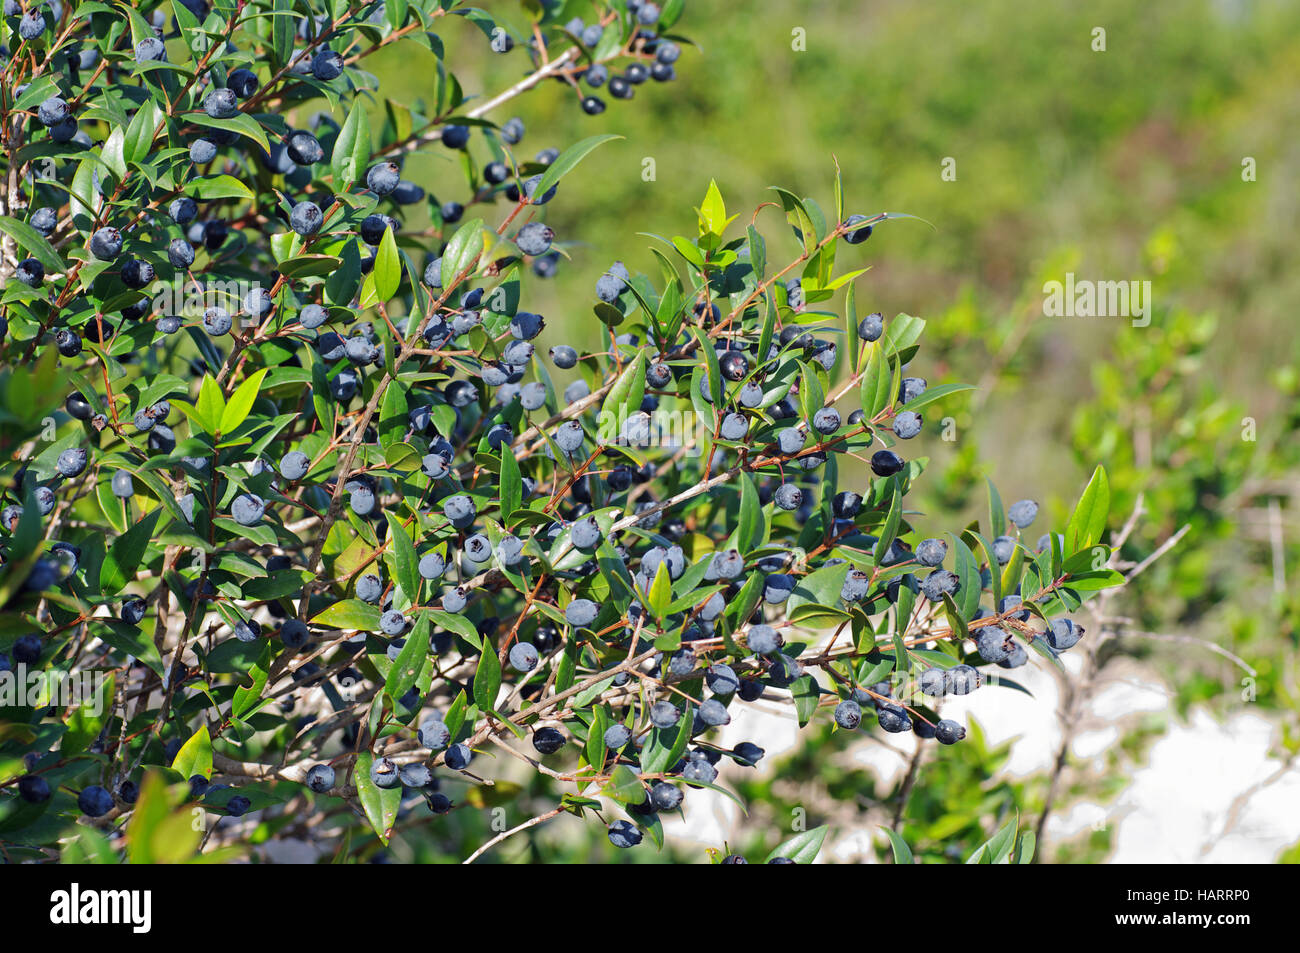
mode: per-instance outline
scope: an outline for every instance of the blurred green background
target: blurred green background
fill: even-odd
[[[644,233],[688,234],[710,178],[716,178],[740,229],[777,184],[832,208],[833,156],[843,169],[847,208],[864,213],[899,211],[922,217],[881,226],[868,243],[841,252],[838,270],[872,266],[858,282],[859,311],[908,312],[931,322],[913,374],[981,385],[972,397],[944,402],[957,439],[943,441],[937,413],[920,439],[933,464],[917,493],[933,524],[982,512],[986,473],[1010,501],[1027,495],[1044,503],[1043,524],[1060,523],[1097,462],[1107,465],[1115,491],[1112,525],[1118,528],[1143,492],[1146,510],[1124,551],[1129,563],[1140,561],[1185,523],[1189,534],[1117,599],[1128,628],[1202,637],[1239,653],[1257,670],[1249,699],[1277,725],[1279,757],[1294,759],[1298,742],[1296,672],[1300,527],[1296,518],[1300,417],[1294,308],[1300,285],[1294,268],[1300,159],[1300,4],[1281,2],[1076,3],[836,2],[691,4],[676,29],[698,44],[678,61],[676,83],[646,85],[596,119],[582,114],[573,89],[553,82],[490,115],[497,123],[518,114],[528,126],[520,157],[607,130],[627,137],[595,152],[545,211],[568,255],[553,282],[532,282],[524,305],[547,316],[544,343],[594,347],[601,329],[591,314],[594,280],[615,259],[657,275]],[[963,856],[1012,808],[1031,818],[1046,797],[1044,781],[992,781],[1006,752],[972,745],[928,775],[905,805],[906,833],[934,858]],[[1239,668],[1211,652],[1120,637],[1111,647],[1160,671],[1175,693],[1176,713],[1203,702],[1225,715],[1243,704]],[[1083,279],[1152,281],[1154,312],[1149,327],[1132,327],[1127,319],[1044,317],[1043,284],[1070,272]],[[523,50],[494,56],[476,27],[453,16],[439,34],[468,95],[490,95],[518,80],[529,65]],[[404,45],[367,60],[385,95],[406,105],[430,94],[435,60]],[[436,145],[409,160],[406,174],[446,199],[465,200],[463,171]],[[1145,729],[1125,738],[1112,777],[1077,780],[1062,797],[1106,797],[1143,756]],[[817,775],[826,787],[861,785],[825,760],[845,739],[826,732],[787,768]],[[969,823],[939,837],[934,825],[973,784],[988,787]],[[1105,859],[1110,846],[1105,833],[1071,844],[1047,844],[1043,859]],[[581,840],[578,823],[562,823],[569,857],[649,861]],[[792,260],[797,249],[778,211],[766,210],[769,261]],[[490,11],[525,37],[522,8],[496,3]],[[490,856],[521,861],[534,849],[523,837]],[[772,798],[772,816],[786,809],[768,784],[753,783],[742,793]],[[416,856],[439,856],[429,843]]]

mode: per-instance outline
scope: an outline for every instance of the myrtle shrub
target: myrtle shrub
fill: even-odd
[[[1065,526],[1031,540],[1036,503],[1003,504],[990,484],[988,517],[942,535],[905,506],[926,458],[900,453],[946,396],[965,388],[915,377],[924,320],[859,312],[854,281],[864,272],[859,247],[894,214],[848,214],[837,167],[831,209],[779,187],[742,227],[710,182],[686,234],[653,241],[657,274],[636,274],[546,224],[547,205],[582,201],[565,180],[608,134],[523,156],[524,126],[505,105],[541,86],[597,118],[610,98],[665,95],[687,39],[675,33],[681,0],[524,3],[529,28],[513,30],[454,0],[369,3],[323,0],[14,3],[5,2],[0,108],[4,152],[2,466],[0,833],[11,858],[184,860],[217,846],[237,857],[258,828],[245,822],[190,824],[190,817],[259,817],[272,832],[313,810],[334,816],[339,857],[361,856],[409,824],[457,825],[457,814],[512,803],[506,772],[540,772],[556,791],[547,813],[523,812],[484,847],[564,812],[594,819],[618,849],[664,840],[661,819],[697,789],[725,790],[722,761],[752,768],[765,754],[756,741],[719,741],[736,711],[761,698],[782,701],[801,725],[832,718],[839,731],[911,732],[942,745],[960,744],[966,729],[938,713],[943,696],[1017,684],[1005,674],[1037,655],[1050,665],[1085,634],[1067,616],[1091,592],[1118,583],[1105,542],[1108,484],[1099,468]],[[481,30],[485,51],[518,59],[519,82],[476,99],[445,66],[440,25],[458,15]],[[593,276],[579,340],[549,337],[527,294],[571,256]],[[438,57],[425,101],[383,100],[364,58],[393,44],[417,44]],[[440,150],[464,167],[463,189],[437,197],[402,172],[415,150]],[[823,826],[776,846],[768,860],[810,862],[827,834]],[[990,859],[1029,859],[1033,844],[1012,831],[986,846]]]

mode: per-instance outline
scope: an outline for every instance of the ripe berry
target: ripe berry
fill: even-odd
[[[844,700],[839,703],[834,712],[834,720],[839,727],[846,730],[856,729],[860,724],[862,715],[861,706],[854,700]]]
[[[903,459],[895,452],[888,450],[880,450],[873,454],[871,461],[871,469],[878,477],[887,477],[902,471],[906,465]]]
[[[921,592],[930,602],[941,602],[944,594],[955,595],[959,586],[958,576],[952,571],[941,569],[936,569],[927,576],[920,584]]]
[[[682,802],[684,795],[680,788],[666,781],[658,781],[652,785],[650,792],[650,799],[656,811],[671,811],[677,809]]]
[[[297,619],[291,619],[283,624],[278,632],[281,642],[287,647],[295,650],[303,647],[308,640],[310,633],[305,623]]]
[[[589,626],[599,615],[600,608],[596,603],[586,599],[576,599],[569,603],[565,610],[565,618],[568,623],[576,627],[582,627]]]
[[[70,448],[61,452],[56,460],[56,468],[60,475],[66,478],[73,478],[83,473],[88,461],[88,451],[83,448]]]
[[[114,260],[122,251],[123,243],[122,236],[118,229],[111,227],[105,227],[96,231],[92,236],[90,242],[90,251],[96,258],[106,261]]]
[[[749,421],[745,415],[737,413],[732,413],[724,417],[720,427],[720,435],[723,439],[735,441],[743,440],[748,433]]]
[[[868,225],[863,227],[850,230],[845,232],[844,236],[846,241],[851,244],[858,244],[863,242],[869,238],[872,232],[872,226]],[[867,217],[859,214],[853,214],[846,219],[844,224],[847,226],[852,226],[867,220]]]
[[[308,201],[298,202],[293,208],[290,217],[290,226],[299,235],[306,237],[316,234],[323,224],[323,214],[320,209],[315,203]]]
[[[870,590],[871,578],[868,573],[853,567],[846,575],[840,594],[841,599],[847,602],[859,602],[866,598]]]
[[[104,788],[98,785],[93,785],[84,789],[78,796],[78,806],[83,813],[91,817],[101,817],[113,809],[114,803],[112,795]]]
[[[583,445],[584,435],[581,424],[573,419],[558,426],[554,434],[555,444],[563,451],[570,454],[574,453]]]
[[[1017,542],[1014,537],[1004,535],[995,538],[992,544],[993,553],[999,565],[1004,565],[1010,561],[1014,554]]]
[[[765,601],[770,604],[781,604],[785,602],[795,587],[796,582],[794,578],[783,574],[775,573],[767,575],[764,584],[763,596]]]
[[[778,508],[789,511],[797,510],[803,503],[804,495],[801,489],[793,484],[786,483],[779,486],[773,494],[773,501]]]
[[[378,602],[382,596],[384,587],[383,581],[377,574],[369,573],[358,578],[355,588],[356,597],[364,602],[373,604]]]
[[[214,306],[206,309],[203,315],[203,323],[205,331],[211,336],[220,336],[229,332],[233,325],[232,317],[224,309]]]
[[[463,587],[457,587],[444,593],[441,604],[443,609],[448,612],[459,613],[468,605],[468,595]]]
[[[455,149],[462,149],[467,145],[470,134],[469,126],[459,125],[448,125],[443,128],[441,136],[442,144],[448,148]]]
[[[966,664],[960,664],[945,671],[945,690],[948,694],[961,695],[969,694],[978,688],[982,682],[982,676],[978,669]]]
[[[543,755],[553,754],[564,746],[567,740],[562,732],[553,727],[543,727],[537,729],[533,735],[532,742],[535,749]]]
[[[535,669],[539,661],[539,655],[535,646],[530,643],[520,642],[511,647],[509,654],[509,662],[514,669],[521,673],[526,673]]]
[[[595,95],[590,95],[583,98],[581,102],[581,107],[584,113],[591,115],[598,115],[604,112],[606,108],[604,101]]]
[[[963,739],[966,734],[964,727],[951,719],[942,719],[935,726],[935,737],[941,744],[952,745]]]
[[[814,414],[812,422],[814,428],[824,435],[833,434],[841,426],[841,416],[834,407],[823,407]]]
[[[253,526],[259,524],[266,510],[266,502],[258,496],[250,493],[243,493],[236,497],[232,503],[231,509],[232,517],[238,524],[245,526]]]
[[[918,435],[921,431],[923,419],[921,415],[911,411],[903,411],[895,417],[892,428],[896,436],[902,439],[911,439]]]
[[[1014,503],[1007,509],[1007,518],[1020,529],[1027,528],[1036,518],[1038,511],[1038,504],[1032,500],[1024,499]]]
[[[129,471],[122,469],[118,469],[114,474],[111,481],[111,490],[114,495],[121,499],[129,499],[134,493],[134,488],[132,475]]]
[[[400,169],[396,163],[390,161],[376,164],[368,170],[366,180],[367,188],[378,196],[386,196],[392,193],[397,187],[400,181]]]
[[[636,846],[641,842],[643,835],[630,821],[620,819],[615,821],[609,826],[607,835],[610,842],[616,847],[622,849],[629,849]]]
[[[168,260],[172,267],[183,271],[191,267],[195,259],[195,251],[192,245],[183,238],[175,238],[168,245]]]
[[[769,654],[778,650],[782,643],[780,637],[775,629],[766,625],[757,625],[750,628],[747,635],[747,645],[751,651],[761,655]]]
[[[703,724],[709,727],[719,727],[730,723],[731,719],[726,706],[716,699],[711,698],[705,700],[701,705],[698,711],[698,718]]]
[[[395,225],[390,218],[381,214],[370,214],[364,218],[359,227],[359,234],[368,245],[377,246],[382,242],[384,232]]]
[[[749,374],[749,362],[747,358],[742,352],[735,350],[727,350],[719,359],[719,366],[723,376],[732,381],[740,381]]]
[[[408,625],[407,620],[403,614],[396,610],[389,610],[380,617],[380,627],[382,632],[391,637],[400,635],[406,630]]]
[[[946,679],[944,670],[939,668],[927,668],[921,672],[918,680],[920,689],[924,694],[934,697],[942,696],[945,692]]]
[[[41,235],[48,238],[55,230],[57,226],[57,213],[53,208],[43,207],[35,210],[30,217],[29,224]]]
[[[344,69],[344,61],[342,55],[336,51],[326,48],[320,50],[312,57],[311,70],[316,79],[326,82],[332,81],[340,76]]]
[[[786,428],[778,432],[777,437],[778,446],[782,454],[791,455],[796,453],[803,448],[807,440],[807,432],[799,428]]]
[[[177,225],[186,225],[196,217],[198,210],[197,203],[187,195],[174,200],[169,204],[168,214]]]
[[[70,111],[67,102],[58,96],[51,96],[45,100],[38,106],[37,115],[40,122],[47,128],[56,127],[66,122],[70,116]]]
[[[427,719],[421,723],[417,733],[420,744],[434,751],[442,750],[449,745],[451,737],[450,731],[441,719],[436,717]]]
[[[946,557],[947,551],[947,545],[942,539],[930,538],[920,542],[915,549],[915,558],[921,565],[929,567],[936,567],[941,565]]]
[[[370,780],[378,787],[382,789],[391,789],[400,786],[401,782],[398,767],[390,758],[384,757],[375,759],[371,765],[369,773]]]
[[[466,769],[473,759],[473,752],[468,746],[462,743],[458,743],[448,748],[444,757],[445,763],[449,769],[460,771]]]
[[[554,232],[547,224],[540,222],[529,222],[522,227],[516,235],[515,242],[520,251],[527,255],[536,256],[545,254],[550,248],[555,236]]]
[[[213,88],[204,99],[203,108],[207,115],[214,119],[224,119],[233,117],[238,112],[236,95],[233,90],[226,88]]]
[[[155,277],[155,270],[149,262],[141,259],[131,259],[124,264],[121,271],[121,279],[126,286],[134,290],[138,290],[147,286],[152,283]]]
[[[607,728],[603,736],[603,739],[608,749],[615,750],[623,748],[631,739],[632,733],[627,727],[621,724],[617,724]]]
[[[900,385],[899,401],[904,405],[922,394],[927,389],[927,383],[925,379],[908,377],[903,379]]]
[[[1084,628],[1074,623],[1070,618],[1051,620],[1048,630],[1044,633],[1044,637],[1052,648],[1059,651],[1067,650],[1077,644],[1085,633]]]
[[[324,150],[318,139],[312,133],[302,130],[296,130],[289,133],[284,142],[285,151],[288,159],[298,166],[309,166],[321,161],[324,157]]]
[[[890,733],[900,733],[911,729],[911,721],[905,710],[893,705],[883,705],[878,709],[877,716],[881,728]]]
[[[994,626],[986,626],[976,629],[973,634],[978,653],[985,661],[997,663],[1006,659],[1010,653],[1010,649],[1007,644],[1008,636],[1001,628]]]
[[[27,258],[19,262],[15,271],[15,275],[20,282],[29,287],[38,288],[42,285],[45,274],[44,268],[38,260],[33,258]]]
[[[37,775],[23,775],[18,782],[18,789],[20,797],[28,803],[43,803],[50,799],[51,791],[48,783],[44,778]]]
[[[676,725],[680,717],[680,712],[672,703],[665,700],[659,700],[652,705],[649,714],[651,723],[656,727],[662,729],[669,729]]]

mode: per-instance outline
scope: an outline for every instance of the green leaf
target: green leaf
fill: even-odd
[[[114,540],[105,556],[100,568],[99,582],[101,591],[116,593],[134,578],[138,566],[154,533],[162,508],[156,508],[129,528]]]
[[[716,409],[721,407],[723,395],[723,383],[718,358],[713,345],[703,330],[695,326],[691,326],[690,330],[696,338],[705,362],[705,370],[710,392],[712,405]]]
[[[223,435],[230,435],[245,421],[259,392],[261,384],[269,369],[263,368],[254,373],[241,384],[231,396],[221,414],[218,432]]]
[[[380,609],[358,599],[350,599],[336,602],[311,619],[313,625],[331,627],[346,630],[375,632],[379,630]]]
[[[806,726],[811,720],[817,709],[821,693],[820,685],[812,674],[807,674],[793,682],[790,687],[795,705],[797,718],[800,727]]]
[[[473,687],[474,701],[481,711],[493,711],[501,682],[501,669],[496,650],[490,640],[484,644],[476,670]]]
[[[1067,553],[1071,555],[1103,540],[1110,503],[1110,491],[1105,467],[1098,465],[1076,506],[1068,522],[1065,534],[1065,545]]]
[[[882,564],[896,538],[901,519],[902,495],[897,478],[891,478],[891,501],[887,516],[879,532],[878,540],[874,548],[873,559],[873,564],[878,567]]]
[[[365,814],[373,829],[383,844],[387,845],[389,833],[396,818],[403,791],[401,785],[393,788],[382,789],[375,785],[370,776],[370,771],[375,757],[371,752],[365,751],[358,756],[354,770],[354,783]]]
[[[213,767],[212,758],[211,739],[205,723],[186,741],[177,754],[171,767],[187,779],[197,775],[210,779]]]
[[[611,443],[618,437],[622,426],[630,414],[639,410],[644,396],[645,380],[645,356],[643,351],[638,351],[636,357],[626,366],[613,385],[602,403],[602,440]]]
[[[620,135],[610,134],[601,134],[581,140],[562,152],[547,168],[534,190],[534,195],[540,198],[578,165],[594,149],[606,142],[624,137]]]
[[[977,610],[982,589],[982,582],[978,561],[964,540],[954,534],[949,533],[952,539],[955,556],[954,570],[959,578],[959,589],[955,597],[955,602],[961,610],[963,620],[969,620],[974,617]]]
[[[601,794],[625,805],[637,805],[643,803],[648,795],[644,785],[636,774],[626,765],[619,765],[611,773],[609,779],[601,790]]]
[[[430,625],[428,615],[421,615],[389,671],[384,688],[385,694],[395,703],[406,694],[419,678],[426,664],[428,657]]]
[[[799,864],[811,864],[816,858],[829,830],[829,825],[821,825],[811,830],[800,833],[785,841],[768,854],[764,861],[768,862],[778,857],[792,860]]]
[[[1015,864],[1032,864],[1036,846],[1036,834],[1032,831],[1025,831],[1020,837],[1013,854]]]
[[[736,217],[727,218],[725,204],[715,180],[711,180],[705,197],[698,210],[699,228],[700,237],[711,235],[721,238],[729,222]]]
[[[232,117],[224,119],[214,119],[200,109],[185,116],[186,121],[212,128],[235,132],[256,143],[266,152],[270,152],[270,144],[262,127],[251,115],[239,113]]]
[[[336,189],[346,189],[361,178],[371,154],[369,121],[365,99],[357,97],[336,139],[331,159],[331,168]]]
[[[39,261],[48,273],[62,273],[65,269],[64,263],[47,240],[28,224],[10,217],[0,215],[0,230],[13,239],[20,249],[24,249]]]
[[[660,561],[647,596],[647,607],[656,618],[661,620],[665,618],[671,602],[671,580],[667,565],[667,559]]]
[[[853,567],[846,562],[830,566],[823,567],[801,578],[787,601],[786,611],[792,617],[799,608],[807,605],[836,608],[840,605],[840,596],[848,571]]]
[[[400,254],[397,247],[393,229],[385,229],[380,245],[376,253],[374,264],[375,287],[381,302],[386,302],[394,296],[400,286],[402,270]]]
[[[442,286],[444,290],[454,287],[456,278],[463,272],[472,267],[484,249],[483,225],[481,219],[474,219],[462,225],[452,237],[443,253],[441,260],[441,272]]]
[[[752,479],[748,473],[742,472],[740,476],[740,497],[739,518],[733,544],[744,556],[760,544],[765,530],[762,507],[757,490]]]
[[[910,849],[901,835],[891,829],[882,827],[889,838],[892,846],[895,864],[902,865],[909,865],[913,863],[912,855]]]
[[[975,389],[972,385],[952,383],[928,388],[904,406],[902,410],[916,411],[951,394]]]
[[[868,420],[872,420],[891,404],[892,396],[891,390],[892,368],[881,344],[878,340],[868,346],[860,388],[860,398],[864,416]]]
[[[194,178],[185,185],[186,194],[203,201],[232,198],[255,200],[255,195],[243,182],[229,175]]]
[[[402,590],[412,601],[416,600],[419,590],[420,577],[418,571],[418,557],[411,536],[398,517],[392,511],[386,511],[385,516],[389,526],[389,546],[392,557],[395,577]]]
[[[509,516],[519,509],[522,499],[522,482],[519,467],[513,451],[508,441],[503,441],[501,449],[500,493],[500,514],[503,522],[508,522]]]
[[[1006,520],[1004,506],[999,493],[991,479],[986,477],[986,481],[989,498],[990,520],[990,535],[995,538],[1004,535],[1006,530]]]

